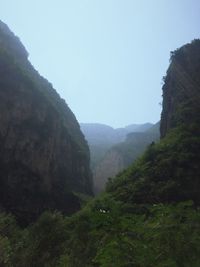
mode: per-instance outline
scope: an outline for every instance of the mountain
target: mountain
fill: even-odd
[[[160,123],[157,123],[149,129],[146,124],[138,128],[135,128],[135,131],[128,134],[125,141],[120,143],[116,144],[107,150],[105,154],[100,161],[93,170],[94,188],[94,193],[99,193],[105,189],[105,185],[109,178],[113,177],[122,171],[133,163],[145,150],[148,145],[155,141],[159,141],[159,133]],[[148,130],[143,132],[139,132],[139,130],[144,130],[147,128]],[[134,128],[129,127],[130,130],[134,130]]]
[[[152,123],[146,123],[142,124],[132,124],[125,127],[125,129],[127,133],[136,132],[144,132],[151,128],[153,125]]]
[[[45,79],[36,71],[28,60],[28,54],[18,37],[15,36],[4,23],[0,21],[0,151],[0,206],[1,210],[13,213],[23,225],[34,220],[45,210],[60,210],[67,214],[71,214],[80,208],[80,200],[74,192],[88,194],[92,194],[92,182],[89,165],[89,150],[79,125],[74,115],[65,102],[57,93],[49,82]]]
[[[127,134],[131,133],[132,132],[142,132],[152,127],[153,124],[149,123],[141,124],[132,124],[127,126],[123,128],[117,128],[115,129],[110,126],[102,124],[94,123],[81,123],[80,125],[82,130],[89,145],[91,156],[91,166],[93,170],[103,158],[106,152],[114,145],[121,142],[125,141]]]
[[[111,144],[115,144],[121,142],[125,140],[127,134],[131,132],[142,132],[147,130],[153,126],[154,125],[150,123],[140,124],[133,124],[126,126],[123,128],[115,128],[115,129],[110,126],[104,124],[92,123],[80,123],[81,129],[85,136],[88,141],[89,144],[93,145],[104,144],[106,143]]]

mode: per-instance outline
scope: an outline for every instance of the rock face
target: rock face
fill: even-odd
[[[4,23],[0,22],[0,151],[0,201],[1,209],[13,212],[22,223],[32,222],[40,213],[46,209],[56,209],[69,214],[79,209],[80,204],[78,198],[73,192],[78,192],[86,194],[92,194],[92,181],[89,166],[89,150],[86,142],[74,115],[63,100],[59,96],[48,81],[47,81],[36,72],[28,60],[28,54],[19,40],[8,28]]]
[[[97,194],[101,192],[105,189],[105,186],[109,178],[113,177],[126,167],[124,165],[124,160],[121,154],[116,150],[111,148],[112,149],[108,150],[104,157],[96,167],[93,172],[94,184],[94,193]]]
[[[199,107],[200,103],[199,99],[200,85],[200,40],[195,40],[190,44],[184,45],[184,46],[171,53],[171,63],[168,70],[165,79],[164,77],[165,83],[163,87],[163,108],[161,116],[161,137],[163,138],[169,130],[176,127],[180,124],[188,124],[197,117],[197,112],[199,112]]]

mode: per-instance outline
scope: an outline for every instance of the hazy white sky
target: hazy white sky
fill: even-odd
[[[80,122],[100,122],[116,127],[133,123],[154,122],[159,121],[161,108],[159,104],[161,97],[162,78],[165,74],[169,63],[169,55],[171,51],[192,40],[200,37],[200,0],[194,0],[60,0],[54,1],[48,0],[0,0],[0,19],[6,23],[16,35],[18,35],[30,54],[30,60],[37,70],[52,83],[54,87],[66,101]]]

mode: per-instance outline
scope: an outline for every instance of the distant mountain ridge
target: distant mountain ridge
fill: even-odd
[[[132,132],[127,135],[125,141],[119,143],[114,145],[107,151],[102,159],[96,166],[93,170],[94,182],[94,190],[96,194],[104,190],[106,182],[109,180],[107,179],[113,177],[132,164],[145,150],[148,145],[159,140],[160,135],[159,131],[160,127],[160,123],[158,122],[146,131],[142,132]],[[139,128],[145,129],[146,125]]]
[[[131,124],[124,127],[118,128],[114,128],[110,126],[104,124],[94,123],[80,123],[81,129],[89,145],[91,157],[91,166],[93,174],[94,186],[94,192],[98,193],[103,190],[108,179],[108,177],[112,177],[122,170],[130,165],[145,149],[151,142],[159,139],[159,123],[155,125],[151,123],[137,124]]]
[[[151,123],[137,124],[132,124],[127,126],[123,128],[118,128],[114,129],[113,127],[103,124],[95,123],[80,123],[80,126],[83,133],[84,134],[87,141],[90,149],[91,159],[91,168],[94,169],[95,167],[102,159],[107,151],[114,145],[122,142],[125,141],[127,134],[131,133],[132,132],[142,132],[153,126],[153,124]]]
[[[81,129],[85,136],[88,141],[89,144],[96,145],[100,143],[106,144],[105,143],[113,144],[117,143],[122,142],[126,139],[127,134],[131,132],[142,132],[147,130],[154,125],[152,123],[136,124],[132,124],[124,127],[118,128],[114,128],[110,126],[104,124],[96,123],[80,123]]]

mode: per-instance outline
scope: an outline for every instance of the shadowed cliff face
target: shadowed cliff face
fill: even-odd
[[[171,63],[167,72],[165,79],[165,83],[163,87],[163,108],[161,118],[161,137],[164,137],[169,130],[178,126],[182,124],[190,124],[197,117],[196,113],[200,111],[200,102],[199,98],[200,88],[200,40],[194,40],[192,43],[184,46],[174,52],[171,53]]]
[[[6,25],[0,22],[0,204],[3,209],[13,212],[23,223],[29,222],[36,218],[44,209],[57,209],[69,214],[79,209],[80,204],[78,199],[73,192],[83,193],[88,194],[92,194],[92,183],[89,165],[89,149],[75,117],[64,101],[59,96],[49,83],[34,70],[27,58],[28,54],[18,39],[9,30]]]
[[[105,189],[105,185],[109,178],[113,177],[116,175],[125,168],[124,165],[125,167],[123,156],[117,150],[110,148],[112,149],[108,150],[104,157],[96,167],[93,172],[94,182],[94,193],[97,194],[101,192]]]

